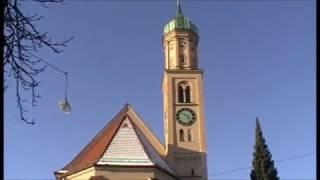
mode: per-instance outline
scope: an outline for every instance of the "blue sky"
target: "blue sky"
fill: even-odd
[[[200,67],[204,69],[204,81],[205,109],[208,146],[208,173],[210,179],[249,179],[250,169],[236,171],[231,173],[221,173],[227,171],[251,166],[254,138],[255,118],[259,117],[265,137],[281,179],[315,179],[315,132],[315,71],[315,1],[241,1],[198,1],[184,0],[182,4],[183,12],[198,26],[200,38],[198,54]],[[122,107],[128,101],[162,142],[163,138],[161,79],[163,71],[163,58],[161,41],[163,28],[166,22],[175,15],[176,4],[175,0],[157,1],[105,1],[69,0],[63,5],[54,5],[44,8],[30,1],[24,3],[24,10],[29,13],[37,12],[45,18],[36,26],[43,31],[48,31],[53,39],[61,40],[74,35],[74,39],[64,53],[57,55],[45,49],[38,53],[45,60],[70,73],[70,83],[69,96],[73,111],[67,116],[60,112],[57,104],[64,94],[64,76],[49,68],[37,78],[42,82],[39,89],[42,97],[37,108],[29,108],[27,116],[36,119],[36,126],[26,125],[19,120],[14,93],[14,81],[10,80],[11,88],[5,94],[4,170],[6,179],[35,179],[54,178],[53,171],[60,169],[74,157],[104,126]],[[288,161],[277,161],[305,154],[310,155]]]

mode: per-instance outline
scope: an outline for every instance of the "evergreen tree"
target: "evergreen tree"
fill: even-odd
[[[255,141],[255,142],[252,165],[253,168],[250,175],[251,179],[252,180],[279,180],[279,178],[277,175],[277,171],[275,167],[274,166],[274,162],[271,158],[272,156],[270,152],[263,136],[262,132],[258,118],[256,120]]]

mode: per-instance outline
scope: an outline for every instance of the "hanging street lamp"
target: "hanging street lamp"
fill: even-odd
[[[58,72],[59,72],[65,75],[65,96],[63,100],[60,100],[58,104],[59,104],[59,109],[66,114],[70,114],[71,110],[71,106],[68,100],[68,76],[69,76],[68,72],[66,72],[47,62],[43,60],[40,61],[44,62],[44,63],[49,66]]]

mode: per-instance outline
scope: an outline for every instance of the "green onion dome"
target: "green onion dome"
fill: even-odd
[[[190,30],[195,33],[197,34],[197,27],[188,19],[190,18],[185,17],[182,12],[180,4],[180,1],[178,0],[177,9],[177,13],[176,17],[175,17],[166,24],[164,28],[164,35],[174,30]]]
[[[166,34],[173,30],[190,30],[197,34],[197,27],[186,17],[182,16],[180,17],[176,17],[167,23],[164,28],[164,34]]]

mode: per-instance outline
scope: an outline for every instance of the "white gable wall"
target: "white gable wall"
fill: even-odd
[[[127,117],[122,123],[119,129],[108,148],[100,160],[99,160],[97,164],[120,165],[133,165],[137,166],[154,165],[152,161],[150,160],[141,143],[129,119]]]

